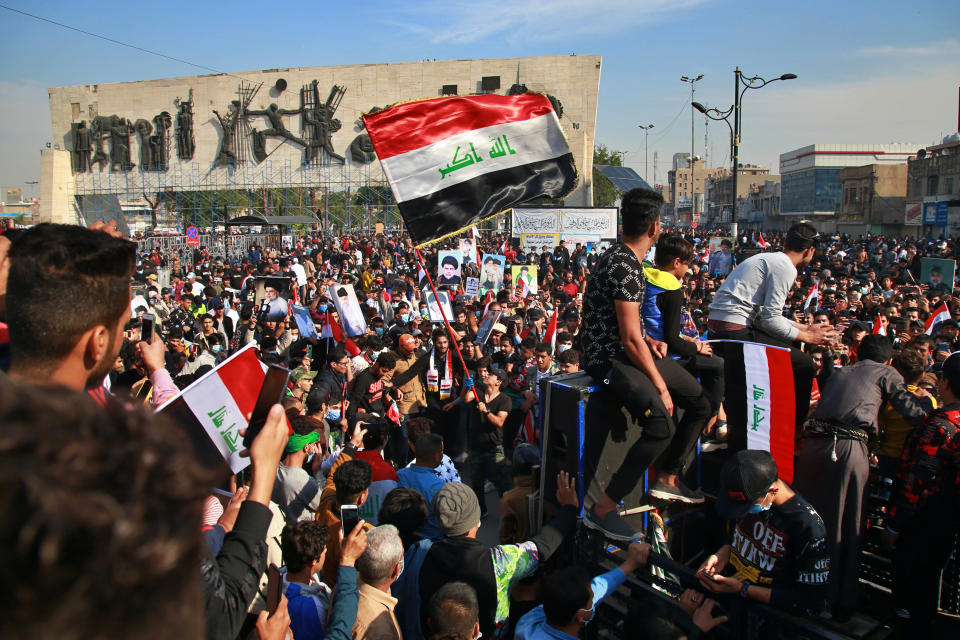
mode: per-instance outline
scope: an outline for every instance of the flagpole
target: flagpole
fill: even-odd
[[[446,316],[443,306],[440,302],[439,296],[429,272],[425,266],[423,258],[419,248],[415,247],[414,249],[417,260],[427,279],[435,298],[446,328],[449,334],[450,340],[461,364],[464,370],[464,375],[470,375],[467,368],[458,344],[458,338]]]

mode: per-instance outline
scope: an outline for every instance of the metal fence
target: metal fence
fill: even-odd
[[[264,249],[281,250],[283,236],[276,234],[246,234],[240,235],[204,234],[198,236],[199,246],[207,248],[214,257],[222,257],[229,260],[245,257],[251,248],[256,245]],[[169,255],[176,250],[191,251],[194,247],[187,246],[187,238],[184,234],[170,236],[156,236],[136,241],[139,250],[151,251],[156,250],[165,255]]]

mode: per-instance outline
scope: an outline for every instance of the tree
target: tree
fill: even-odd
[[[603,144],[595,146],[593,162],[593,206],[612,206],[619,195],[619,190],[597,169],[597,165],[605,165],[622,166],[621,156],[620,152],[610,149]]]

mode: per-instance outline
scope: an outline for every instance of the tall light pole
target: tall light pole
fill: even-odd
[[[691,223],[695,218],[696,209],[695,190],[695,158],[694,154],[695,134],[695,111],[691,107],[691,144],[690,161],[691,203]],[[691,90],[691,104],[694,104],[695,83],[704,78],[703,73],[693,78],[686,76],[681,76],[681,81],[689,83]]]
[[[741,105],[742,97],[748,89],[758,89],[778,80],[789,80],[796,79],[798,75],[791,73],[785,73],[778,77],[767,80],[758,76],[746,77],[737,66],[734,71],[735,77],[735,96],[734,104],[724,112],[714,108],[708,108],[698,102],[692,102],[693,108],[702,113],[712,120],[725,121],[730,129],[732,152],[732,205],[731,214],[733,223],[737,222],[736,204],[737,200],[737,189],[739,162],[739,149],[741,126]],[[732,128],[729,119],[733,114],[734,120]],[[743,86],[741,91],[741,82]]]
[[[637,126],[645,131],[645,144],[644,148],[645,152],[645,166],[644,181],[649,184],[648,171],[648,135],[650,129],[654,128],[653,124],[645,125],[639,125]]]

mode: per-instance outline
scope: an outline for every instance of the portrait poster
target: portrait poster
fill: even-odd
[[[442,250],[438,252],[438,266],[437,279],[436,283],[438,287],[459,287],[462,281],[461,276],[461,269],[462,255],[459,250]]]
[[[515,291],[519,292],[522,290],[521,281],[525,282],[530,293],[538,293],[538,267],[534,265],[513,265],[511,268],[512,277]]]
[[[923,257],[921,260],[921,269],[920,282],[929,285],[931,291],[940,294],[951,294],[954,286],[954,282],[956,267],[956,261],[949,259]]]
[[[444,318],[440,309],[441,304],[448,321],[452,321],[453,317],[453,312],[449,292],[438,289],[437,296],[429,289],[423,289],[423,299],[427,306],[430,322],[443,322]]]
[[[288,316],[291,279],[284,277],[257,277],[255,284],[255,308],[266,321],[277,322],[281,321]]]
[[[502,315],[502,311],[489,311],[482,319],[480,323],[475,341],[478,344],[485,345],[492,331],[493,326],[499,321]]]
[[[481,260],[479,294],[484,295],[489,291],[496,293],[502,288],[503,282],[505,263],[506,259],[505,256],[492,254],[484,254]]]
[[[311,339],[319,339],[319,335],[309,309],[306,307],[298,305],[291,305],[291,311],[297,325],[301,337]]]
[[[465,295],[468,297],[477,297],[479,292],[480,278],[471,277],[466,278],[465,291]]]
[[[460,254],[464,263],[475,263],[476,259],[476,249],[473,237],[468,237],[459,239],[459,248]]]
[[[367,328],[366,321],[352,285],[348,284],[338,284],[328,287],[328,294],[333,303],[339,317],[341,326],[349,337],[356,337],[364,334]]]

